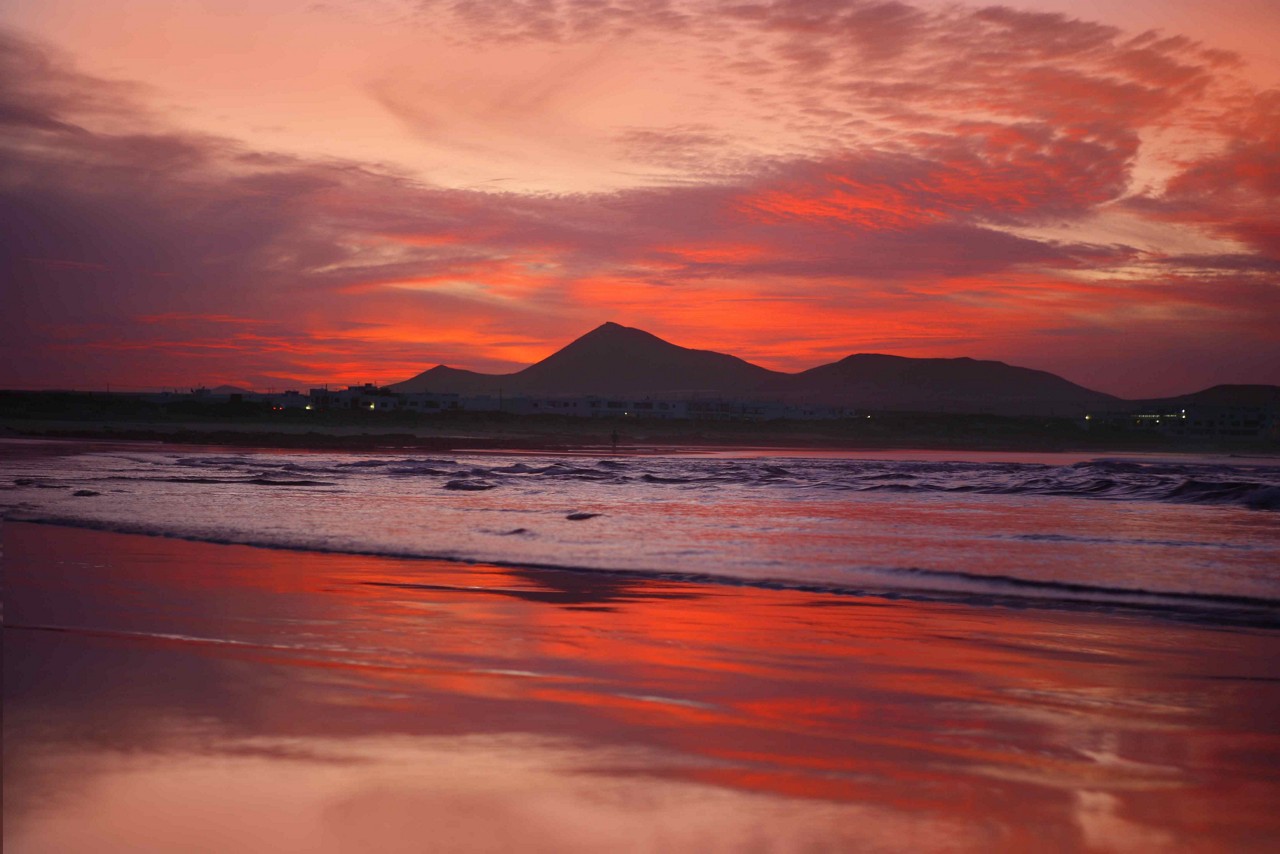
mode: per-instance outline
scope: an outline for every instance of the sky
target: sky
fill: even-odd
[[[260,389],[403,380],[438,363],[494,373],[520,369],[608,320],[641,328],[681,345],[728,352],[774,370],[797,371],[859,353],[994,359],[1053,372],[1093,389],[1133,398],[1190,392],[1219,383],[1280,383],[1280,4],[1267,0],[1020,0],[999,5],[863,0],[178,0],[5,0],[0,26],[0,388],[146,389],[231,384]]]

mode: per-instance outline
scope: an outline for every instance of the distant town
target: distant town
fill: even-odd
[[[270,393],[197,388],[185,394],[166,392],[138,395],[146,401],[162,404],[183,399],[212,403],[255,402],[269,405],[273,410],[403,412],[428,414],[455,411],[525,415],[552,415],[588,418],[615,417],[666,420],[731,420],[754,421],[789,420],[835,420],[856,417],[855,410],[837,406],[803,405],[733,399],[688,397],[663,399],[589,395],[576,396],[564,395],[543,397],[423,392],[398,392],[389,387],[368,383],[341,389],[313,388],[306,394],[298,390]]]
[[[878,410],[859,410],[847,407],[712,397],[636,397],[591,395],[543,397],[396,391],[389,387],[369,383],[337,389],[327,387],[262,393],[226,388],[194,388],[185,393],[173,391],[124,395],[153,404],[256,404],[269,411],[294,413],[340,411],[380,414],[399,413],[439,414],[451,412],[502,413],[519,416],[549,416],[651,420],[725,421],[767,422],[774,421],[831,421],[873,418]],[[1075,419],[1080,427],[1092,431],[1149,433],[1174,438],[1266,440],[1280,441],[1280,403],[1265,404],[1211,403],[1102,409]]]

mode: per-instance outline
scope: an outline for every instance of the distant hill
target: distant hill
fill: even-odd
[[[920,359],[878,354],[858,354],[793,375],[786,375],[779,388],[786,399],[829,403],[858,407],[906,411],[991,412],[1013,414],[1077,414],[1092,408],[1120,403],[1117,398],[1076,385],[1051,373],[990,361],[966,358]]]
[[[394,391],[551,396],[588,395],[640,397],[722,397],[833,405],[876,410],[1077,416],[1092,410],[1119,410],[1153,402],[1127,401],[1079,386],[1053,374],[994,361],[965,358],[921,359],[875,354],[859,354],[794,374],[772,371],[727,354],[680,347],[644,331],[607,322],[535,364],[514,373],[494,375],[437,366],[391,387]],[[1173,400],[1235,398],[1246,388],[1261,399],[1280,390],[1273,386],[1221,386]]]
[[[489,375],[438,366],[391,387],[396,391],[436,391],[467,394],[502,393],[509,395],[576,395],[587,394],[641,396],[739,395],[754,390],[778,374],[733,356],[677,346],[641,330],[607,322],[538,363],[512,374]]]
[[[389,386],[393,391],[405,393],[422,392],[454,393],[467,395],[496,394],[502,389],[503,383],[510,375],[492,375],[454,368],[443,365],[438,365],[409,379]]]
[[[1222,384],[1182,396],[1123,402],[1128,406],[1134,408],[1159,409],[1177,409],[1195,405],[1241,407],[1266,407],[1280,405],[1280,386],[1256,384]]]

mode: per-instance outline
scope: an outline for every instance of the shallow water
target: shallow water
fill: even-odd
[[[6,852],[689,851],[1270,851],[1280,828],[1273,808],[1280,791],[1280,634],[1274,630],[1050,608],[1012,608],[665,580],[645,575],[555,571],[221,545],[13,522],[4,524],[4,847]]]
[[[393,453],[248,452],[137,445],[93,448],[9,442],[0,461],[0,509],[6,518],[202,540],[296,549],[639,573],[650,576],[980,603],[1145,610],[1178,618],[1275,626],[1280,623],[1280,468],[1274,460],[973,454],[957,461],[933,452],[782,454],[732,452],[633,456],[460,454],[437,458]]]

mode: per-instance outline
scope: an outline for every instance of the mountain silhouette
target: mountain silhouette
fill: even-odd
[[[391,387],[397,391],[440,391],[467,394],[495,394],[578,395],[593,394],[606,395],[687,397],[694,395],[740,395],[754,390],[779,374],[729,355],[677,346],[642,330],[610,322],[601,325],[540,362],[513,374],[489,375],[439,366]]]
[[[920,359],[874,354],[860,354],[794,374],[768,370],[731,355],[681,347],[642,330],[607,322],[534,365],[513,373],[493,375],[438,366],[390,387],[399,392],[560,396],[574,395],[737,398],[890,410],[1075,415],[1092,409],[1113,408],[1124,401],[1083,387],[1047,372],[970,358]]]
[[[787,377],[784,382],[785,396],[789,399],[908,411],[1013,412],[1029,414],[1065,414],[1116,402],[1117,398],[1079,386],[1051,373],[991,361],[966,358],[911,358],[879,354],[858,354]]]
[[[647,332],[610,322],[598,327],[547,358],[514,375],[523,390],[540,393],[586,393],[676,395],[696,393],[741,393],[752,390],[770,378],[775,373],[730,355],[676,346]]]
[[[486,394],[497,394],[502,387],[503,380],[510,375],[493,375],[458,369],[443,365],[438,365],[407,380],[389,386],[394,391],[405,393],[410,392],[425,392],[454,393],[467,395]]]
[[[1251,407],[1262,408],[1280,406],[1280,386],[1259,384],[1221,384],[1193,393],[1172,397],[1149,399],[1132,402],[1143,408],[1155,410],[1174,410],[1191,406],[1230,407]]]

